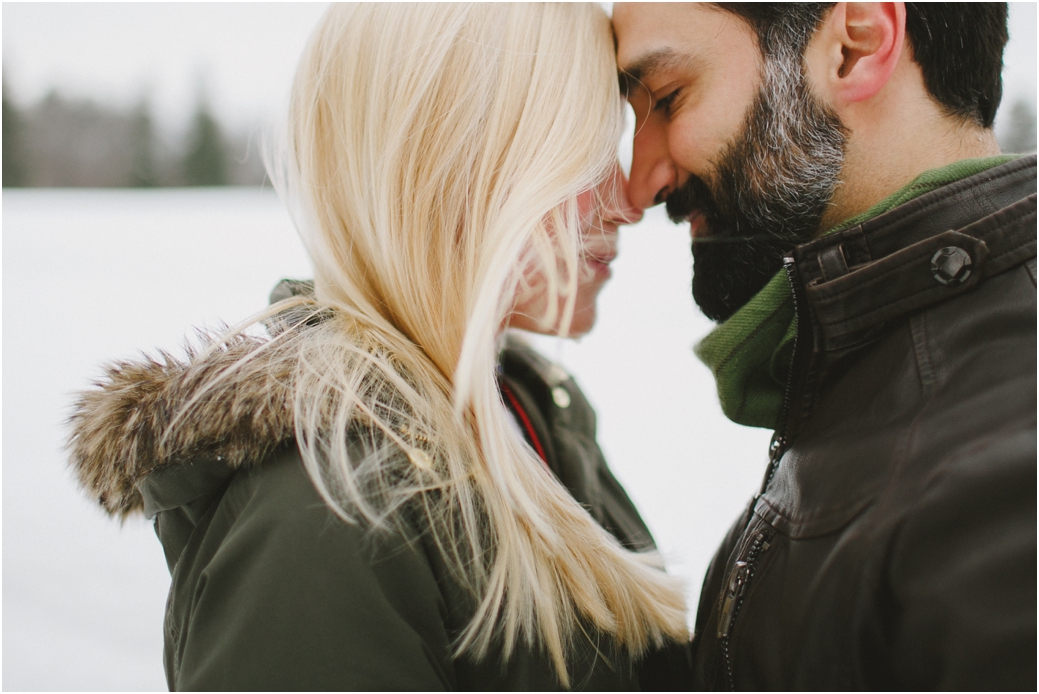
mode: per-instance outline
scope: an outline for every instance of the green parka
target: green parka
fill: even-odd
[[[114,515],[142,511],[154,521],[172,576],[165,620],[165,667],[170,690],[552,690],[562,688],[541,645],[518,645],[506,662],[500,639],[483,659],[454,655],[455,640],[472,618],[475,600],[455,581],[420,518],[402,511],[397,530],[376,532],[339,520],[321,499],[304,469],[292,435],[290,410],[267,401],[263,383],[232,382],[174,428],[174,436],[161,439],[171,408],[207,377],[256,348],[248,339],[184,364],[175,361],[116,364],[101,388],[82,395],[73,418],[73,462],[85,487]],[[610,472],[595,441],[595,414],[571,377],[529,348],[511,340],[501,356],[499,377],[530,444],[541,451],[552,471],[603,527],[631,549],[650,549],[653,540],[628,497]],[[686,689],[689,671],[687,644],[674,644],[635,663],[609,637],[589,629],[570,646],[567,660],[573,689]]]

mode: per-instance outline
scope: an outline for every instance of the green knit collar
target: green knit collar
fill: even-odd
[[[713,371],[723,412],[731,421],[749,426],[772,428],[776,426],[790,365],[795,327],[792,295],[785,273],[781,271],[741,309],[705,337],[695,348],[695,353]],[[887,212],[919,196],[959,180],[1013,160],[1018,155],[1000,155],[992,157],[964,160],[922,173],[906,186],[864,212],[833,227],[826,234],[846,229]]]

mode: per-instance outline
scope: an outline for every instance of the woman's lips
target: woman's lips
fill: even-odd
[[[616,251],[603,252],[585,253],[585,263],[594,271],[597,276],[604,278],[609,278],[612,272],[609,266],[612,261],[616,258]]]

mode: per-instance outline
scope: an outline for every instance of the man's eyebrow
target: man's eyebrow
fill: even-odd
[[[679,53],[672,48],[663,48],[642,55],[620,70],[618,75],[623,95],[629,95],[633,89],[651,78],[657,73],[680,66],[684,67],[699,62],[696,58]]]

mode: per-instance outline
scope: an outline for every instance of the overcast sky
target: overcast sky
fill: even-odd
[[[266,116],[280,113],[285,106],[294,70],[309,35],[328,3],[3,3],[3,67],[9,91],[19,103],[32,103],[54,86],[66,95],[88,97],[111,104],[131,105],[148,94],[156,117],[165,125],[179,127],[193,111],[199,88],[204,88],[218,114],[226,123],[238,126],[255,124]]]
[[[181,127],[193,109],[199,89],[204,86],[217,113],[231,126],[251,126],[283,112],[294,69],[308,36],[327,3],[254,4],[250,3],[4,3],[3,8],[3,66],[8,89],[19,104],[33,103],[54,86],[67,95],[89,97],[108,103],[131,105],[148,94],[159,122],[169,127]],[[1011,40],[1006,53],[1004,105],[1020,97],[1036,102],[1036,4],[1011,2]]]

